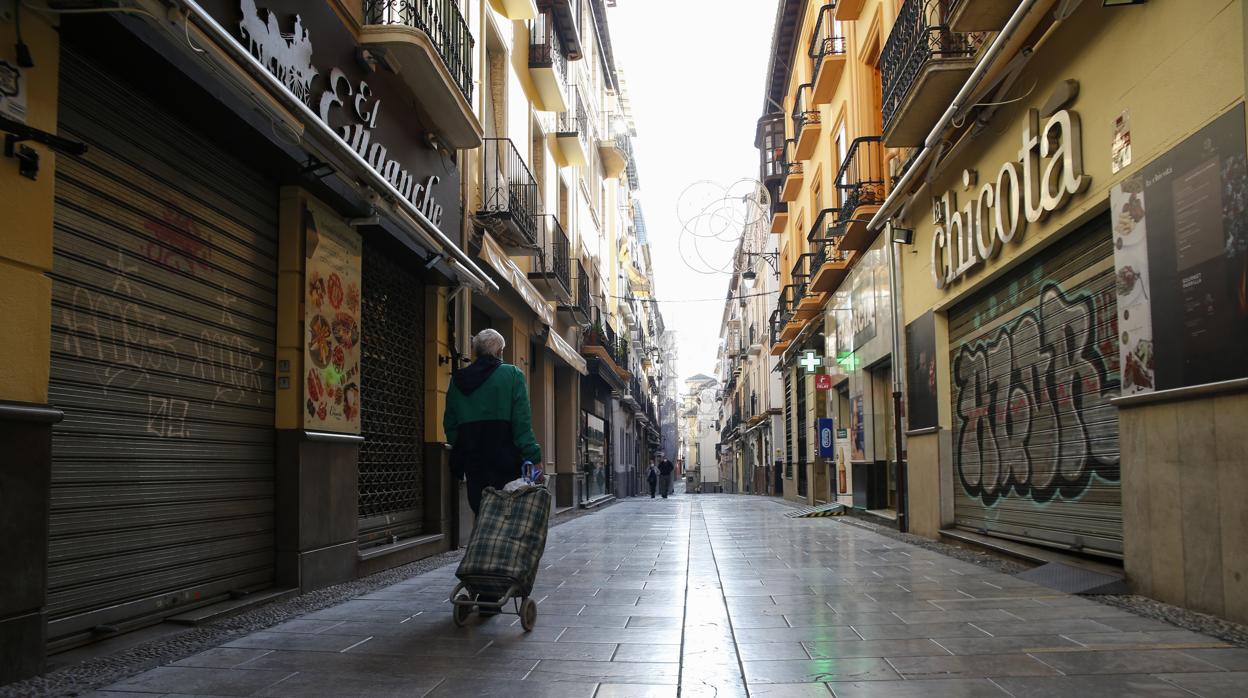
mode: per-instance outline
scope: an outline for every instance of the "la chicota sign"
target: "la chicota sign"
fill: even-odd
[[[1050,213],[1063,207],[1072,195],[1082,192],[1091,182],[1083,168],[1081,126],[1078,114],[1068,110],[1058,111],[1041,124],[1038,110],[1030,109],[1016,161],[1003,163],[993,179],[980,185],[975,170],[962,172],[962,191],[968,194],[960,207],[958,192],[951,190],[933,201],[934,231],[931,251],[932,273],[936,288],[943,289],[1000,253],[1005,245],[1020,242],[1027,224],[1040,222]]]
[[[235,14],[240,41],[293,95],[305,103],[358,154],[435,225],[442,227],[445,210],[458,212],[458,206],[442,197],[458,192],[458,174],[453,165],[445,161],[421,139],[413,113],[384,122],[380,117],[383,102],[402,107],[411,99],[390,84],[391,78],[361,67],[354,38],[327,4],[272,0],[269,7],[259,8],[254,0],[241,0],[238,10],[229,11],[224,3],[206,2],[214,7],[212,15]],[[456,229],[459,221],[447,221]],[[316,68],[318,60],[327,71]]]

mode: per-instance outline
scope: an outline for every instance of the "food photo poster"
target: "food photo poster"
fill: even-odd
[[[362,242],[356,232],[314,202],[310,202],[304,212],[306,268],[304,296],[305,344],[305,387],[304,424],[306,428],[356,434],[360,432],[360,400],[361,366],[360,335]]]

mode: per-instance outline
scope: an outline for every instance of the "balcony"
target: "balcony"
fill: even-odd
[[[867,0],[837,0],[835,12],[837,21],[851,21],[859,19]]]
[[[537,4],[532,0],[491,0],[491,4],[493,8],[509,20],[528,20],[534,18],[538,13]]]
[[[786,141],[783,162],[785,177],[780,196],[781,201],[789,203],[796,201],[804,185],[804,169],[802,161],[796,158],[795,151],[796,143],[792,140]]]
[[[982,34],[954,32],[946,23],[944,0],[905,0],[881,56],[884,140],[889,147],[917,147],[921,144],[973,69],[984,38]]]
[[[598,359],[608,366],[619,378],[621,386],[626,386],[632,377],[627,369],[629,353],[627,340],[617,337],[614,331],[609,324],[601,322],[601,312],[598,312],[599,323],[585,330],[582,336],[581,352],[584,356]]]
[[[590,321],[592,304],[589,277],[582,262],[578,259],[574,263],[570,263],[571,270],[575,275],[570,279],[571,287],[575,287],[575,293],[569,302],[558,305],[558,310],[569,315],[572,321],[582,325],[588,325]]]
[[[540,197],[537,184],[524,161],[510,139],[493,138],[485,139],[482,150],[482,200],[477,216],[510,255],[535,255],[539,253],[538,222]]]
[[[612,133],[612,137],[598,141],[598,152],[603,165],[603,177],[607,179],[616,179],[624,174],[631,164],[631,141],[626,133],[615,134],[613,127],[608,127],[608,132]]]
[[[995,0],[953,0],[948,13],[948,24],[951,30],[961,33],[1000,31],[1017,7],[1017,3],[1006,3]]]
[[[818,107],[812,100],[812,83],[800,85],[795,96],[794,105],[791,116],[796,147],[794,153],[797,160],[809,160],[813,154],[818,143],[819,135],[822,127],[821,114]]]
[[[555,135],[562,166],[583,167],[589,162],[589,120],[583,99],[575,88],[570,88],[568,92],[568,104],[566,109],[558,115]]]
[[[770,233],[775,234],[782,234],[787,227],[789,219],[788,202],[773,200],[772,205],[772,215],[770,229]]]
[[[551,14],[555,23],[555,28],[559,35],[565,50],[567,58],[574,61],[582,59],[582,48],[580,38],[580,33],[582,25],[581,10],[582,4],[577,0],[537,0],[537,6],[539,11]]]
[[[784,286],[781,290],[777,306],[783,326],[779,335],[780,342],[791,342],[797,335],[805,324],[797,318],[797,305],[801,295],[800,291],[794,284]]]
[[[838,171],[836,182],[841,204],[837,224],[840,249],[864,251],[874,236],[867,228],[867,223],[883,204],[886,197],[886,189],[884,169],[884,146],[879,136],[858,137],[850,144],[845,161]]]
[[[798,320],[808,320],[817,315],[821,308],[824,300],[822,294],[816,293],[809,286],[813,278],[815,253],[806,253],[799,256],[791,271],[791,276],[795,290],[796,303],[795,316]]]
[[[812,74],[812,100],[814,105],[829,104],[843,73],[847,59],[847,46],[845,37],[837,35],[837,25],[833,16],[836,7],[835,3],[827,3],[820,11],[809,50]]]
[[[529,272],[528,277],[540,289],[545,293],[547,298],[562,304],[571,304],[573,297],[573,287],[571,277],[570,249],[567,235],[555,215],[539,216],[539,230],[541,250],[533,266],[534,271]]]
[[[379,57],[402,80],[428,116],[429,127],[441,134],[453,149],[468,149],[480,146],[482,130],[471,106],[473,81],[472,62],[474,40],[455,0],[364,0],[364,26],[360,33],[360,45]]]
[[[537,16],[529,22],[529,67],[531,76],[539,98],[541,110],[551,112],[564,112],[568,107],[568,72],[567,61],[562,44],[554,27],[552,14],[546,13]]]

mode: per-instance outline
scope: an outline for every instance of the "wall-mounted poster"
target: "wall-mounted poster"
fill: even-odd
[[[1243,348],[1248,341],[1248,158],[1245,154],[1245,107],[1241,104],[1152,162],[1113,189],[1112,202],[1124,394],[1209,383],[1248,375],[1248,365],[1242,359]]]
[[[876,335],[876,299],[874,266],[876,261],[874,252],[868,254],[861,264],[853,271],[852,296],[851,304],[852,310],[853,345],[856,351]]]
[[[908,425],[910,429],[921,429],[935,427],[938,423],[938,411],[936,387],[936,357],[934,312],[929,311],[922,316],[907,325],[905,329],[906,347],[906,383],[908,407]]]
[[[360,360],[361,261],[362,245],[359,235],[327,209],[312,201],[307,201],[303,213],[306,263],[304,296],[305,358],[305,401],[304,424],[306,428],[356,434],[360,433]]]

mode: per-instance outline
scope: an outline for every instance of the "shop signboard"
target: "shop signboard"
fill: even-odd
[[[832,418],[817,418],[817,424],[818,446],[818,456],[821,458],[832,458],[835,454],[835,449],[834,426]]]
[[[448,156],[431,147],[413,104],[413,96],[398,76],[360,60],[360,48],[353,34],[330,3],[312,3],[290,0],[201,0],[201,5],[225,28],[232,30],[239,44],[266,66],[288,90],[337,133],[339,137],[442,231],[457,232],[460,228],[459,173],[452,156]]]
[[[1248,375],[1242,352],[1248,341],[1248,165],[1244,133],[1245,109],[1242,103],[1113,187],[1111,199],[1123,395],[1182,387],[1239,378]]]

